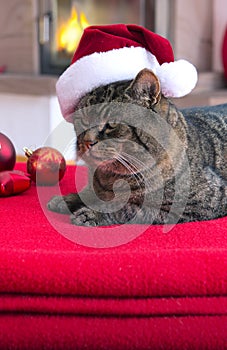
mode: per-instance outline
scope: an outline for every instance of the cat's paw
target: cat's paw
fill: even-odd
[[[65,200],[63,196],[54,196],[47,204],[47,208],[51,211],[60,213],[65,214],[69,214],[71,213]]]
[[[73,213],[70,217],[72,224],[80,226],[97,226],[100,224],[99,221],[99,217],[98,213],[91,209],[86,207],[83,207]]]

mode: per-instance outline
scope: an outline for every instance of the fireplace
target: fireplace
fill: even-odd
[[[38,0],[38,6],[39,18],[38,22],[40,65],[40,73],[57,75],[61,74],[70,63],[73,54],[77,46],[83,31],[89,25],[96,25],[118,23],[132,23],[142,25],[154,31],[154,14],[155,0],[64,0]]]

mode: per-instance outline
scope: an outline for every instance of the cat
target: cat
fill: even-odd
[[[48,208],[53,211],[61,213],[71,213],[71,222],[76,225],[93,226],[131,223],[142,224],[160,224],[208,220],[222,217],[227,215],[227,104],[210,107],[197,107],[180,110],[168,99],[162,95],[159,81],[157,77],[152,71],[145,68],[131,81],[120,81],[99,87],[81,98],[74,115],[74,126],[77,136],[77,155],[86,162],[90,170],[90,177],[88,186],[79,194],[74,193],[64,196],[55,196],[48,202]]]

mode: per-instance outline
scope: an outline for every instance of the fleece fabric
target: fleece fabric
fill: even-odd
[[[0,199],[1,226],[0,233],[0,349],[7,349],[144,349],[227,349],[227,217],[210,221],[182,224],[178,224],[173,227],[134,225],[127,225],[98,228],[78,227],[71,225],[68,215],[47,212],[46,202],[55,194],[65,194],[83,188],[87,181],[87,168],[68,166],[66,174],[59,186],[37,187],[33,184],[29,190],[18,195]],[[26,165],[22,163],[15,168],[25,171]]]

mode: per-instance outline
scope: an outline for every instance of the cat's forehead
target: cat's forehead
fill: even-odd
[[[127,81],[118,81],[107,85],[103,85],[96,88],[91,91],[82,97],[78,104],[79,108],[92,105],[93,104],[115,101],[121,101],[125,99],[125,93],[126,93],[129,86],[130,86],[131,82],[130,80],[125,80]]]
[[[125,120],[125,114],[127,113],[128,109],[128,108],[127,104],[118,102],[102,102],[104,103],[100,103],[94,104],[80,108],[75,111],[73,119],[74,119],[74,122],[82,121],[88,123],[92,126],[97,125],[101,123],[109,121],[116,122],[121,122]]]
[[[76,111],[74,121],[74,127],[76,131],[77,135],[84,132],[88,131],[92,128],[100,129],[100,125],[104,125],[107,123],[117,124],[123,127],[127,126],[134,129],[137,128],[146,132],[149,130],[153,133],[157,134],[157,129],[164,130],[166,127],[164,120],[156,113],[146,108],[134,103],[118,102],[112,101],[88,106]]]

